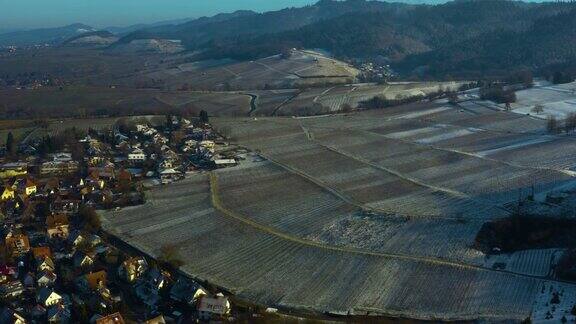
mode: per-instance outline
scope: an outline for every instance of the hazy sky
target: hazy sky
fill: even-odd
[[[94,27],[123,26],[139,23],[148,23],[166,20],[212,15],[222,12],[228,12],[243,9],[250,9],[256,11],[265,11],[290,7],[298,7],[316,2],[316,0],[0,0],[0,30],[13,29],[47,27],[54,27],[77,22],[87,24]]]

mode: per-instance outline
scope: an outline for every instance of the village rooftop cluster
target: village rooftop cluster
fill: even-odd
[[[98,210],[121,208],[145,203],[147,188],[180,180],[188,174],[237,164],[236,155],[212,129],[205,116],[192,120],[168,115],[164,124],[152,125],[144,120],[128,123],[120,121],[109,131],[80,131],[75,129],[26,144],[14,143],[10,135],[0,159],[0,323],[122,323],[126,320],[147,323],[178,323],[233,317],[228,297],[179,274],[177,254],[172,247],[165,247],[165,255],[156,260],[138,253],[102,231]]]

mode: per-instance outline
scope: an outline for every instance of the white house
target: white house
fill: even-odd
[[[62,301],[62,297],[51,289],[49,288],[44,287],[39,290],[37,298],[38,303],[42,304],[45,307],[47,307],[58,304]]]
[[[215,297],[202,296],[199,304],[197,310],[198,310],[199,318],[202,320],[210,320],[213,316],[220,317],[227,316],[230,312],[231,305],[227,297],[219,295]]]
[[[139,149],[135,149],[130,153],[128,155],[128,160],[132,162],[144,162],[146,159],[146,155],[143,150]]]

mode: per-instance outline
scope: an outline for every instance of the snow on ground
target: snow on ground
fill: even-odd
[[[470,129],[460,129],[445,133],[444,133],[429,137],[421,139],[416,141],[417,143],[426,144],[431,144],[442,141],[451,139],[468,135],[476,133],[476,130]]]
[[[554,137],[548,136],[542,136],[540,137],[523,141],[509,145],[497,148],[484,151],[477,152],[476,155],[483,157],[493,154],[514,149],[516,149],[532,145],[544,143],[549,142],[554,140]]]
[[[401,115],[390,118],[392,119],[413,119],[418,118],[429,115],[441,112],[448,110],[453,109],[452,107],[443,106],[438,108],[430,109],[422,111],[415,112]]]
[[[510,271],[512,272],[543,277],[548,276],[552,263],[559,257],[562,250],[560,249],[536,249],[532,250],[527,250],[510,253],[505,253],[494,255],[486,256],[484,260],[483,266],[487,268],[497,269]]]
[[[401,139],[407,137],[429,133],[437,130],[439,128],[435,127],[424,127],[422,128],[412,129],[410,130],[402,131],[386,134],[387,137],[397,139]]]
[[[516,92],[517,102],[512,105],[513,112],[521,114],[530,114],[538,118],[544,119],[552,115],[560,119],[564,118],[569,113],[576,112],[576,82],[558,85],[537,85],[532,88]],[[541,104],[544,108],[544,112],[536,115],[532,110],[536,104]]]
[[[576,316],[571,314],[571,310],[576,304],[576,287],[572,285],[554,282],[544,282],[543,285],[537,295],[534,304],[531,319],[533,323],[560,323],[564,316],[567,320],[567,321],[572,323],[576,320]],[[553,300],[555,294],[559,295],[557,299]]]

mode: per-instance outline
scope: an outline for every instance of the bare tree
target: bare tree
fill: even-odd
[[[537,114],[541,114],[544,110],[544,106],[541,104],[537,104],[532,108],[532,112]]]
[[[343,111],[341,112],[348,113],[353,111],[353,107],[348,103],[345,103],[342,107],[341,109]]]
[[[178,250],[179,250],[177,246],[172,244],[165,244],[160,249],[160,254],[158,258],[158,261],[165,266],[168,266],[177,269],[184,265],[184,262],[181,257]]]
[[[232,137],[232,129],[231,127],[227,125],[228,126],[224,126],[217,130],[225,139],[231,139]]]
[[[560,129],[560,124],[556,117],[552,115],[549,115],[547,119],[547,131],[550,133],[558,133]]]
[[[570,113],[566,116],[564,125],[566,133],[567,132],[573,132],[576,128],[576,113],[572,112],[573,113]]]

